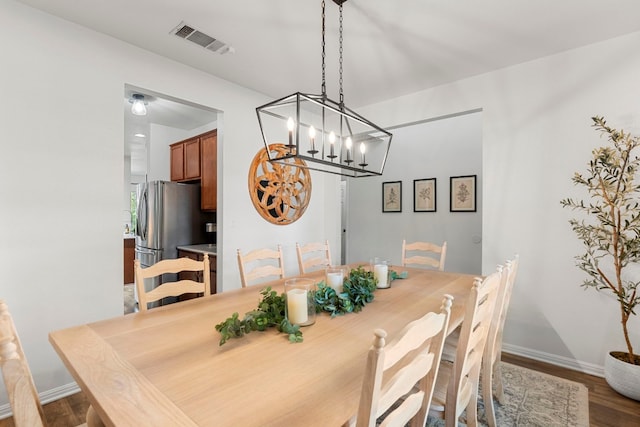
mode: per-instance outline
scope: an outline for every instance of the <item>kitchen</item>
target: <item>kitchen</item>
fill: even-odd
[[[146,90],[125,85],[124,101],[125,187],[123,192],[124,212],[124,257],[125,313],[131,310],[129,299],[133,288],[133,259],[139,259],[143,267],[148,267],[163,259],[171,259],[184,256],[199,259],[206,253],[210,258],[212,278],[212,292],[216,290],[216,269],[217,149],[217,111]],[[159,285],[158,280],[144,284],[148,291]],[[176,278],[166,274],[162,280],[170,281]]]

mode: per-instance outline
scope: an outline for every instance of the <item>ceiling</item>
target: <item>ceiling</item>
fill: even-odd
[[[640,2],[636,0],[538,0],[534,1],[518,0],[348,0],[344,5],[344,93],[346,106],[354,108],[552,54],[569,49],[640,30]],[[276,98],[295,92],[319,93],[321,80],[321,2],[317,0],[182,0],[167,1],[147,0],[18,0],[26,4],[270,96]],[[327,0],[327,92],[330,98],[338,100],[337,25],[338,7],[332,0]],[[235,53],[218,54],[175,36],[171,32],[181,21],[233,47]]]
[[[343,5],[344,29],[344,102],[351,109],[421,90],[640,30],[640,0],[535,0],[349,0]],[[321,0],[108,0],[17,0],[23,3],[277,99],[297,91],[317,94],[321,92]],[[190,130],[210,122],[210,112],[175,100],[127,86],[124,99],[126,154],[131,153],[133,174],[146,169],[145,138],[132,136],[138,132],[148,135],[149,124],[154,123]],[[338,6],[331,0],[326,0],[326,81],[328,98],[339,100],[338,57]],[[182,23],[221,41],[232,50],[224,54],[216,53],[176,36],[173,32]],[[142,118],[131,115],[128,100],[131,92],[144,93],[150,103],[149,114]]]
[[[218,113],[210,109],[181,100],[128,85],[126,84],[123,101],[125,157],[131,157],[131,174],[136,175],[144,175],[148,169],[147,160],[147,145],[150,140],[152,124],[165,126],[186,131],[190,131],[209,125],[214,129]],[[131,111],[130,99],[134,93],[143,95],[147,110],[147,114],[143,116],[134,115]]]

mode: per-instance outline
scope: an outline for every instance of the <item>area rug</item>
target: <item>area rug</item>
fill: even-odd
[[[588,391],[585,385],[514,365],[502,362],[503,383],[505,388],[505,404],[501,405],[496,401],[494,405],[496,412],[497,427],[589,427]],[[478,404],[478,420],[480,426],[487,426],[483,401],[479,397]],[[429,417],[427,421],[426,427],[443,427],[445,421]],[[467,426],[460,421],[459,427]],[[459,419],[464,421],[464,413]]]

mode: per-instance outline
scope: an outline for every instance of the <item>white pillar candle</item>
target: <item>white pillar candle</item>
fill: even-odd
[[[384,288],[388,287],[388,266],[384,264],[378,264],[374,266],[374,276],[378,281],[378,285],[376,286],[380,288]]]
[[[308,291],[301,289],[293,289],[287,292],[287,313],[288,319],[291,324],[300,324],[308,322],[307,292]]]
[[[341,272],[329,272],[331,273],[327,273],[327,282],[328,286],[334,289],[336,293],[342,293],[343,291],[343,276]]]

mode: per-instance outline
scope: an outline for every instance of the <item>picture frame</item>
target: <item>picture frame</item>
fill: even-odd
[[[402,181],[391,181],[389,182],[382,182],[382,212],[402,212]]]
[[[412,182],[414,183],[413,190],[413,212],[436,212],[437,208],[436,189],[436,185],[437,181],[436,178],[427,178],[425,179],[417,179]]]
[[[477,175],[468,175],[464,176],[454,176],[450,177],[450,212],[476,212],[476,198],[477,194],[476,179]]]

